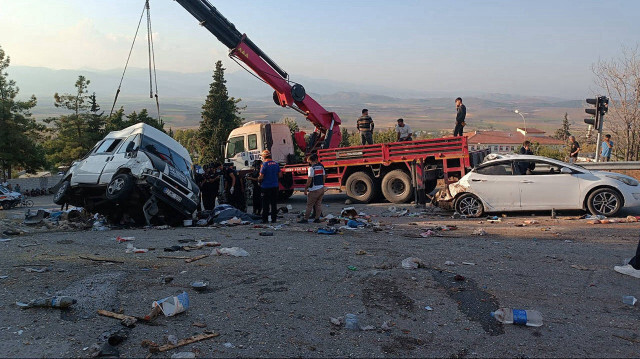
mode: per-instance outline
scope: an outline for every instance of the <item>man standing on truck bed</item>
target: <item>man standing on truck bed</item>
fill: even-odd
[[[456,123],[453,136],[463,136],[463,127],[467,124],[465,123],[466,113],[466,107],[462,102],[462,100],[459,96],[455,101],[457,113],[456,116]]]
[[[373,144],[373,136],[374,124],[372,118],[368,114],[368,109],[362,109],[362,116],[358,118],[357,123],[357,128],[359,132],[361,137],[361,141],[362,145]]]
[[[272,223],[276,223],[277,219],[277,203],[279,188],[279,180],[282,176],[279,164],[272,160],[272,156],[270,150],[264,150],[261,155],[263,162],[260,172],[259,179],[261,185],[263,197],[262,212],[262,223],[268,223],[269,212],[271,212]]]

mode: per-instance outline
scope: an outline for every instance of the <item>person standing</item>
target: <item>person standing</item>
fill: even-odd
[[[279,180],[282,176],[278,162],[273,161],[271,153],[269,150],[264,150],[261,155],[263,162],[260,172],[259,179],[261,185],[263,197],[262,208],[262,223],[268,223],[269,212],[271,216],[272,223],[276,223],[277,219],[277,204],[279,188]]]
[[[397,121],[397,126],[396,124],[395,130],[397,134],[397,140],[398,142],[405,141],[412,141],[412,131],[410,127],[403,122],[405,121],[401,118],[400,117]]]
[[[368,109],[362,109],[362,116],[358,118],[357,123],[357,128],[359,132],[361,137],[361,141],[362,145],[373,144],[373,136],[374,124],[372,118],[368,114]]]
[[[601,157],[601,161],[604,162],[609,162],[614,144],[612,140],[611,141],[611,136],[612,135],[608,134],[604,136],[604,141],[602,142]]]
[[[326,172],[324,167],[318,160],[318,156],[315,154],[311,154],[307,160],[309,165],[308,172],[308,177],[305,188],[304,193],[307,197],[307,203],[304,217],[298,223],[307,223],[311,215],[312,211],[315,213],[315,218],[314,223],[320,223],[320,218],[322,211],[322,201],[325,191],[325,186]]]
[[[456,123],[453,136],[463,136],[463,129],[466,124],[465,122],[466,114],[466,107],[462,102],[462,100],[459,96],[455,101],[457,114],[456,115]]]
[[[226,189],[227,199],[230,205],[244,212],[246,211],[246,202],[244,194],[244,189],[242,181],[234,167],[230,165],[224,167],[224,176],[226,185]]]
[[[205,210],[213,210],[215,206],[216,199],[218,195],[220,178],[219,170],[220,164],[218,163],[212,163],[206,170],[203,181],[201,183],[201,189],[203,204]]]
[[[581,149],[579,143],[576,141],[575,136],[571,135],[573,136],[569,136],[570,146],[569,163],[573,164],[577,161],[578,153],[579,153]]]
[[[262,193],[260,185],[258,181],[260,174],[260,169],[262,165],[262,161],[256,159],[253,164],[253,171],[247,175],[247,180],[251,181],[252,186],[252,190],[253,214],[256,215],[261,216],[262,212]]]
[[[614,270],[619,273],[632,276],[636,278],[640,278],[640,241],[637,247],[635,256],[624,266],[614,266]]]
[[[18,182],[15,186],[15,187],[14,191],[18,193],[21,193],[21,188]]]
[[[518,161],[516,163],[518,170],[518,174],[523,175],[530,174],[533,169],[534,163],[527,161]],[[519,154],[524,155],[532,155],[534,154],[531,149],[531,145],[530,141],[526,140],[519,151]]]

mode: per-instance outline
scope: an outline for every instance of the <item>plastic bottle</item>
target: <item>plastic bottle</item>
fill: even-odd
[[[351,330],[359,330],[358,320],[356,315],[354,314],[346,314],[345,317],[345,328]]]
[[[58,296],[56,297],[44,298],[36,299],[31,301],[25,305],[19,305],[23,308],[42,307],[62,308],[66,308],[78,302],[73,298],[66,296]]]
[[[524,310],[505,308],[501,308],[492,313],[491,311],[491,316],[495,318],[498,321],[504,324],[513,324],[530,326],[537,327],[542,326],[543,322],[541,313],[537,311],[533,310]]]

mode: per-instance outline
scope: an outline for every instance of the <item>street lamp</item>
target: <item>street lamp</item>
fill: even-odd
[[[524,116],[522,112],[517,109],[514,112],[522,117],[524,125],[524,136],[526,139],[526,134],[527,130],[525,117]]]

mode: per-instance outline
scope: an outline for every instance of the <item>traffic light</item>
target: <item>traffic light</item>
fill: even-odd
[[[594,106],[594,108],[589,108],[585,109],[586,113],[591,115],[595,117],[592,118],[586,119],[584,119],[584,122],[592,126],[597,130],[600,127],[598,127],[600,115],[600,97],[596,97],[598,98],[592,98],[586,99],[587,103]]]
[[[609,100],[607,97],[603,96],[599,97],[598,105],[598,109],[600,114],[600,116],[604,116],[608,111],[608,106]]]

